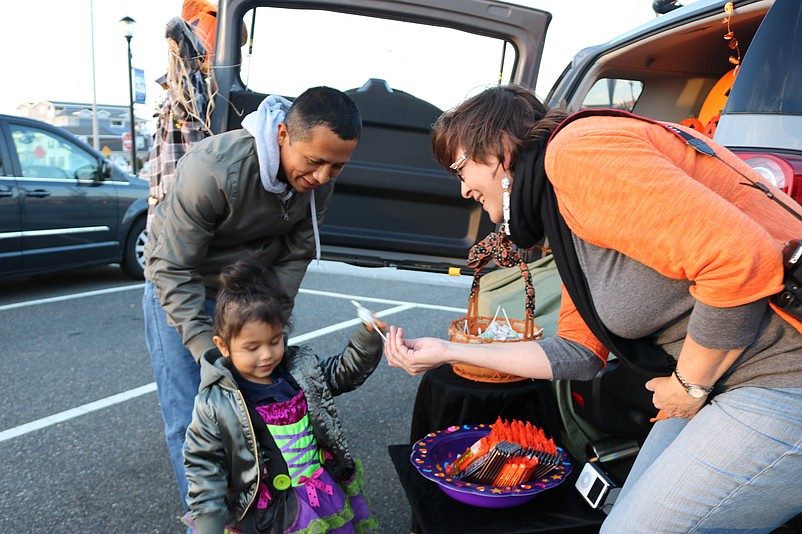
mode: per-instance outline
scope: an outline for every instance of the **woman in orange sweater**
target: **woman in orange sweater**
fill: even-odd
[[[662,375],[645,382],[655,405],[666,416],[653,427],[604,526],[603,532],[691,532],[737,528],[766,533],[802,510],[802,323],[777,309],[768,298],[783,289],[782,247],[788,239],[802,237],[802,222],[743,181],[762,179],[734,154],[708,140],[717,157],[701,154],[663,124],[624,114],[567,117],[565,110],[547,110],[529,89],[516,86],[497,86],[486,90],[440,116],[431,133],[436,159],[460,178],[462,196],[476,200],[519,248],[529,248],[547,236],[565,285],[557,335],[538,341],[501,344],[459,344],[431,338],[404,339],[402,329],[391,328],[385,351],[390,363],[415,375],[442,364],[461,363],[539,379],[592,379],[604,365],[610,349],[632,364]],[[774,187],[775,195],[802,213],[802,208]]]

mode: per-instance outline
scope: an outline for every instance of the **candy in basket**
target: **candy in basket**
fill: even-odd
[[[535,306],[535,292],[528,267],[508,239],[503,234],[493,233],[472,247],[469,255],[468,266],[476,269],[468,303],[468,310],[466,316],[452,322],[448,327],[450,341],[462,343],[507,343],[539,339],[542,335],[542,329],[536,327],[534,322]],[[500,320],[498,308],[495,317],[483,316],[478,315],[478,299],[481,271],[491,258],[500,267],[519,267],[524,281],[526,320],[508,318],[504,311],[504,321]],[[464,378],[482,382],[515,382],[526,378],[480,367],[463,364],[451,364],[454,373]]]

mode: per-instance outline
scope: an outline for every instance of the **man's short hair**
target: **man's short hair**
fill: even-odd
[[[358,108],[352,98],[343,92],[329,87],[320,86],[308,89],[296,98],[286,114],[285,123],[291,135],[300,140],[307,140],[311,135],[311,131],[315,126],[324,125],[334,132],[341,140],[358,140],[361,134],[362,126],[362,119]]]

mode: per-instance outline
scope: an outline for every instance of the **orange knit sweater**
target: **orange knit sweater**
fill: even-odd
[[[695,299],[714,307],[731,307],[753,302],[782,290],[782,250],[785,240],[802,237],[802,223],[758,190],[740,184],[746,180],[716,158],[700,154],[662,126],[644,121],[618,117],[593,116],[576,120],[562,129],[548,145],[545,161],[546,172],[555,190],[561,213],[570,229],[581,239],[596,246],[615,250],[652,268],[667,277],[693,281],[690,292]],[[585,345],[606,362],[607,351],[586,326],[564,288],[557,335]],[[739,158],[711,140],[705,139],[722,159],[755,181],[766,182]],[[781,191],[771,188],[776,196],[802,213],[802,208]],[[802,332],[802,323],[775,308],[777,312]],[[695,135],[695,131],[677,126]]]

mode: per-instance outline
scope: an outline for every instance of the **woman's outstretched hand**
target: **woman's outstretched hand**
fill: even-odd
[[[385,346],[385,352],[389,365],[403,369],[411,375],[416,376],[428,370],[439,366],[445,363],[446,343],[442,340],[434,338],[428,338],[404,339],[404,332],[402,327],[390,326],[387,335],[387,342]]]

